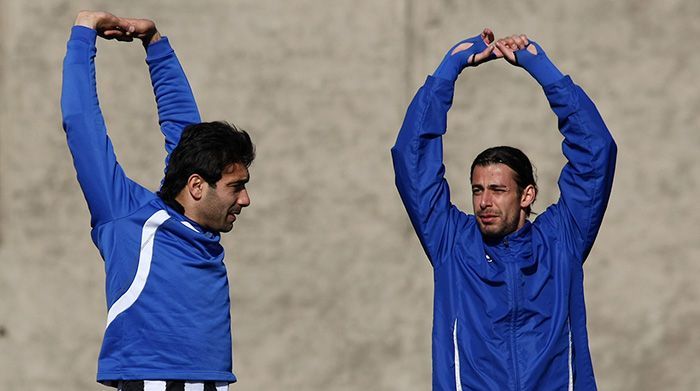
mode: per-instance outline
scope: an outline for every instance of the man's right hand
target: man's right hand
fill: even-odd
[[[107,39],[130,40],[130,26],[125,20],[117,17],[111,13],[100,11],[80,11],[74,24],[77,26],[83,26],[95,30],[99,36]]]
[[[523,68],[544,87],[561,79],[563,75],[549,59],[543,49],[535,42],[529,39],[525,34],[502,38],[495,42],[496,48],[502,53],[504,58],[510,63]]]
[[[501,56],[500,52],[493,46],[494,36],[493,31],[486,27],[481,34],[476,36],[459,42],[448,51],[443,60],[434,73],[433,76],[456,82],[457,77],[466,66],[475,66]]]

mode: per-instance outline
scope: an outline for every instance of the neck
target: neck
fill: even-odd
[[[179,208],[177,208],[170,204],[168,204],[186,217],[197,224],[202,225],[200,222],[201,221],[195,213],[193,213],[194,208],[193,208],[192,204],[188,198],[182,192],[176,196],[172,203],[176,204]]]
[[[184,215],[185,214],[185,210],[181,203],[177,199],[169,200],[163,199],[160,193],[158,195],[164,203],[179,213]]]

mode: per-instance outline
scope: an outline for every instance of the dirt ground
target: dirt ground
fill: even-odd
[[[499,35],[524,32],[541,44],[553,61],[592,96],[619,146],[619,155],[613,192],[603,226],[585,269],[590,347],[600,390],[700,390],[700,242],[699,237],[700,149],[700,50],[700,2],[692,0],[643,1],[419,1],[221,0],[150,2],[124,2],[61,0],[34,1],[0,0],[0,347],[0,390],[105,389],[95,382],[96,362],[106,318],[102,262],[90,239],[89,218],[62,131],[59,103],[62,59],[70,27],[79,9],[106,9],[118,14],[155,19],[175,48],[193,86],[204,120],[226,119],[250,131],[259,150],[250,185],[252,204],[225,240],[231,287],[236,383],[232,390],[428,390],[431,383],[430,348],[433,276],[394,187],[389,151],[412,95],[452,44],[489,26]],[[447,174],[455,204],[470,212],[466,169],[477,152],[491,145],[508,144],[524,148],[537,167],[541,192],[534,211],[540,211],[557,199],[556,179],[563,164],[556,121],[536,83],[523,71],[500,62],[465,71],[458,83],[445,144]],[[137,44],[98,42],[97,70],[101,105],[121,164],[132,178],[154,190],[160,182],[164,153],[142,48]]]

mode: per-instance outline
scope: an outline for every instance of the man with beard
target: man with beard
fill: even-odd
[[[255,156],[254,147],[247,133],[223,122],[202,123],[190,86],[167,38],[160,35],[152,20],[121,18],[105,12],[84,11],[79,13],[69,39],[64,63],[61,105],[64,127],[79,182],[91,214],[92,238],[104,260],[106,273],[107,323],[98,363],[97,381],[123,390],[226,390],[236,379],[232,371],[229,290],[220,233],[230,231],[237,216],[250,202],[246,186],[249,179],[248,169]],[[155,193],[129,179],[117,162],[98,103],[95,74],[96,36],[124,41],[139,40],[143,43],[158,108],[159,119],[168,154],[164,179],[160,191]]]
[[[596,386],[588,347],[583,290],[583,265],[598,232],[611,191],[617,147],[594,105],[582,90],[556,68],[539,45],[521,34],[494,41],[493,31],[486,29],[481,34],[458,43],[446,55],[439,67],[420,89],[409,106],[404,122],[392,151],[397,187],[414,228],[434,269],[433,370],[433,390],[594,390]],[[560,199],[544,211],[531,223],[528,219],[538,191],[530,161],[521,150],[506,146],[489,148],[478,155],[472,164],[470,175],[474,216],[464,213],[451,204],[448,185],[444,177],[442,139],[447,127],[447,113],[452,103],[455,82],[462,69],[504,57],[509,63],[526,70],[541,86],[559,121],[559,129],[564,137],[563,152],[568,161],[559,177]]]

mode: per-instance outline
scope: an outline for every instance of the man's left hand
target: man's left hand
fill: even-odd
[[[452,47],[447,53],[433,75],[440,78],[452,81],[454,82],[465,67],[470,66],[475,66],[488,61],[497,57],[498,53],[494,53],[495,48],[492,43],[494,39],[494,35],[491,29],[485,28],[481,34],[461,41]]]
[[[157,29],[154,21],[148,19],[126,18],[119,18],[130,26],[130,35],[142,41],[142,44],[146,47],[151,44],[160,40],[161,36]]]

